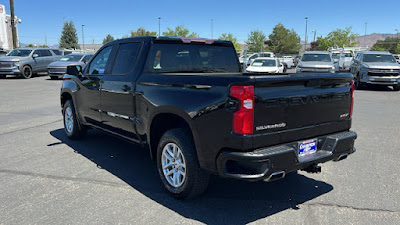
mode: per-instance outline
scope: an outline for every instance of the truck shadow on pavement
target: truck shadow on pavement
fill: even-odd
[[[90,130],[85,139],[78,141],[68,140],[62,128],[49,132],[54,137],[61,141],[47,145],[66,144],[77,153],[96,163],[98,168],[106,170],[125,182],[133,188],[158,203],[185,217],[208,224],[244,224],[258,220],[288,209],[298,210],[299,205],[331,191],[334,187],[324,182],[315,180],[299,174],[289,174],[284,179],[269,183],[265,182],[249,182],[220,178],[215,176],[211,177],[210,184],[205,194],[193,200],[180,201],[173,198],[165,192],[157,172],[155,162],[150,159],[148,151],[128,142],[96,130]]]

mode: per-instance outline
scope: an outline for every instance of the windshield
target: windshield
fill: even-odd
[[[276,65],[276,61],[272,59],[256,59],[252,64],[251,66],[258,67],[275,67]]]
[[[8,56],[16,56],[25,57],[29,56],[32,51],[33,50],[26,50],[18,49],[14,49],[13,51],[8,54]]]
[[[82,55],[67,55],[60,59],[60,61],[73,61],[78,62],[82,57]]]
[[[272,57],[272,54],[270,53],[262,53],[261,52],[260,57]]]
[[[335,57],[340,55],[340,53],[332,53],[332,56]]]
[[[331,62],[331,58],[330,58],[329,54],[304,54],[301,61],[314,61],[327,62]]]
[[[365,54],[363,57],[363,62],[383,62],[392,63],[396,63],[396,62],[393,56],[388,54]]]
[[[208,72],[235,73],[240,72],[234,48],[227,46],[210,45],[190,44],[154,43],[150,49],[150,53],[145,66],[145,71],[151,73],[197,73]]]
[[[339,56],[344,57],[353,57],[351,53],[343,53]]]

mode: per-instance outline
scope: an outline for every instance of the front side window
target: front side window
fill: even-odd
[[[33,55],[36,54],[39,56],[37,57],[42,57],[42,55],[40,50],[35,50],[33,53]]]
[[[104,48],[94,59],[91,63],[89,68],[88,73],[89,75],[104,74],[109,58],[112,48],[112,46],[107,46],[109,47]]]
[[[31,50],[15,49],[9,53],[8,56],[16,56],[25,57],[29,56],[32,51],[33,50]]]
[[[240,69],[238,65],[235,50],[230,46],[210,45],[192,44],[154,43],[150,49],[150,53],[145,66],[145,71],[151,73],[205,73],[209,72],[234,73],[240,72]]]
[[[327,62],[331,62],[331,58],[329,54],[304,54],[302,58],[302,61],[306,62],[308,61],[312,61]]]
[[[114,63],[112,71],[113,76],[114,75],[121,75],[126,74],[132,70],[136,61],[137,56],[141,47],[141,43],[127,43],[125,44],[120,44]]]
[[[392,63],[396,63],[396,62],[393,56],[388,54],[364,54],[363,58],[363,62],[381,62]]]

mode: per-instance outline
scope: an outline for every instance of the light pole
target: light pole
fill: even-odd
[[[307,31],[308,17],[305,17],[306,24],[305,33],[305,52],[307,49]]]
[[[213,19],[211,19],[211,39],[213,39]]]
[[[84,38],[84,26],[86,25],[81,25],[82,29],[82,38],[83,48],[83,52],[85,52]]]
[[[367,22],[365,22],[365,35],[366,37],[367,29]]]
[[[159,32],[158,36],[160,36],[160,23],[161,17],[158,17],[158,22],[159,28]]]
[[[315,42],[316,36],[316,30],[311,31],[315,34],[314,35],[313,42]]]
[[[395,29],[396,33],[396,38],[398,39],[399,38],[398,35],[398,29]]]
[[[10,17],[11,23],[12,39],[13,45],[13,49],[18,47],[17,42],[17,34],[15,26],[15,22],[14,7],[14,0],[10,0],[10,4],[11,18]]]

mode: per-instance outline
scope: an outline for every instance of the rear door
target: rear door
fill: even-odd
[[[51,50],[43,49],[45,50],[40,50],[42,57],[42,62],[41,71],[47,71],[47,66],[52,62],[53,62],[54,57],[53,54],[49,51]]]
[[[141,42],[130,42],[128,43],[120,43],[117,47],[116,45],[117,50],[109,73],[105,74],[102,79],[101,95],[102,107],[101,109],[102,113],[102,123],[105,128],[111,131],[132,139],[137,139],[134,125],[135,115],[135,86],[134,79],[138,71],[134,69],[142,44]]]

